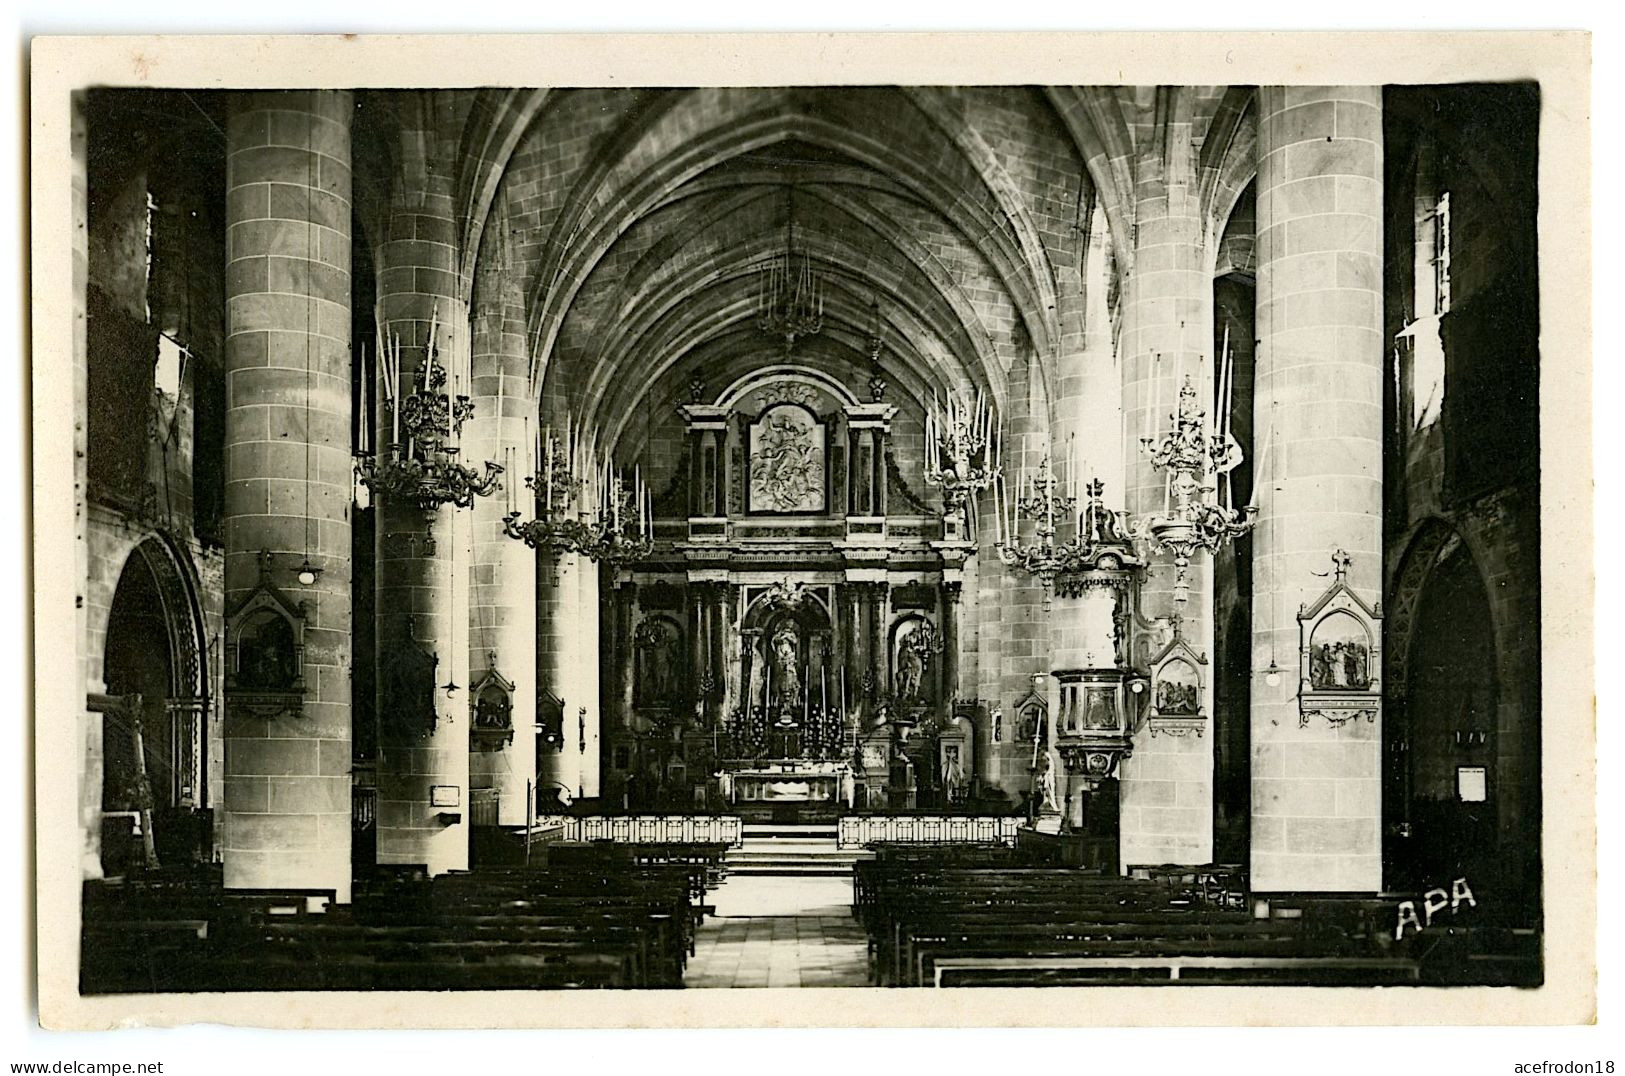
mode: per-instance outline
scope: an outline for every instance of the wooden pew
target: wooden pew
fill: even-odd
[[[1140,878],[1112,878],[1077,870],[1020,866],[989,853],[946,854],[936,858],[887,849],[855,869],[855,908],[870,937],[873,981],[885,985],[1068,985],[1140,982],[1173,985],[1228,982],[1313,984],[1417,982],[1420,966],[1416,959],[1375,946],[1368,932],[1313,928],[1301,917],[1255,919],[1235,896],[1246,884],[1233,871],[1212,867],[1151,868]]]

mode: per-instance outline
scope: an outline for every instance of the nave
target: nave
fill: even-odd
[[[955,962],[942,983],[1330,976],[1333,969],[1428,981],[1539,982],[1521,954],[1542,921],[1540,345],[1535,219],[1539,87],[1506,86],[1085,86],[347,90],[199,94],[98,88],[76,98],[76,285],[77,819],[86,990],[760,986],[837,974],[861,930],[869,985],[937,985],[937,957]],[[854,886],[849,918],[822,899],[784,911],[754,901],[796,882]]]

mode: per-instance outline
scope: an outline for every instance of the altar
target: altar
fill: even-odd
[[[792,805],[797,804],[826,805],[851,804],[853,783],[845,762],[782,760],[754,762],[749,768],[725,771],[725,799],[734,804]]]

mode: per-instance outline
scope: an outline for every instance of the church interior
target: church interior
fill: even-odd
[[[1539,87],[1511,83],[1397,86],[869,87],[208,91],[96,88],[74,99],[74,293],[81,987],[84,994],[200,990],[1542,983],[1538,189]]]

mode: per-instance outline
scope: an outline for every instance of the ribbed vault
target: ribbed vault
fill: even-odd
[[[862,395],[870,373],[870,340],[879,337],[884,377],[905,398],[947,389],[982,390],[1003,409],[1012,365],[1030,366],[1047,396],[1058,355],[1077,344],[1087,283],[1082,274],[1088,215],[1097,204],[1106,215],[1117,281],[1131,271],[1137,179],[1145,168],[1188,159],[1216,235],[1249,176],[1242,167],[1254,138],[1251,90],[1218,86],[1169,91],[1105,87],[480,90],[450,93],[395,107],[375,141],[405,172],[439,169],[450,177],[460,230],[459,273],[478,313],[482,299],[522,302],[533,394],[560,402],[599,431],[599,443],[636,451],[639,409],[679,401],[693,380],[717,389],[756,366],[786,360],[782,345],[756,331],[755,316],[762,269],[786,248],[787,227],[823,282],[825,324],[821,335],[798,342],[790,360],[824,372]],[[437,146],[411,134],[433,126],[442,132]],[[367,191],[357,201],[381,207],[388,193]]]

